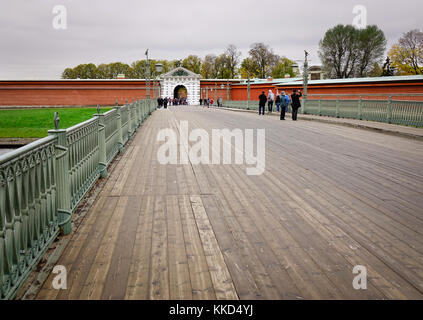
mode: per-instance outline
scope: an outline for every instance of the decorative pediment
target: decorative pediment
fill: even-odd
[[[162,75],[161,74],[161,78],[178,77],[184,77],[197,78],[201,78],[201,76],[183,67],[178,67],[174,69]]]
[[[172,73],[172,76],[189,76],[189,73],[184,70],[180,69],[177,70]]]

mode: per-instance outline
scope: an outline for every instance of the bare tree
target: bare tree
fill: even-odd
[[[229,72],[229,77],[233,79],[234,79],[237,74],[237,68],[240,62],[240,60],[241,52],[237,50],[236,46],[232,44],[226,48],[225,56],[226,54],[227,60],[227,67],[230,73]]]
[[[272,70],[280,59],[279,55],[274,54],[272,49],[269,46],[262,43],[254,43],[251,47],[249,52],[250,58],[253,63],[257,65],[258,69],[258,75],[261,79],[271,75]]]
[[[397,45],[394,46],[392,52],[392,57],[396,66],[400,65],[400,68],[404,69],[408,69],[414,74],[423,74],[423,32],[416,29],[408,32],[403,35],[400,39]]]

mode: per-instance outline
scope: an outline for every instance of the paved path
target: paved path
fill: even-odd
[[[71,236],[71,240],[58,263],[68,267],[68,290],[52,290],[53,275],[49,276],[37,299],[415,299],[423,299],[423,142],[347,127],[307,121],[280,121],[272,117],[259,117],[253,114],[193,107],[173,107],[169,110],[158,110],[143,125],[110,176],[98,198],[80,226]],[[214,128],[266,128],[266,170],[262,176],[247,176],[244,165],[159,165],[156,153],[161,144],[156,141],[158,129],[175,128],[180,120],[189,120],[190,128],[203,128],[209,131]],[[367,267],[367,290],[355,290],[352,285],[354,277],[352,270],[357,264]]]

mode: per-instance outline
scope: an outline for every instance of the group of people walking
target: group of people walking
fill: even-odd
[[[166,109],[168,105],[188,105],[188,102],[186,98],[174,98],[164,97],[166,98],[159,97],[157,100],[158,106],[159,108],[163,107]]]
[[[205,106],[210,107],[208,106],[213,105],[214,101],[214,100],[209,98],[201,99],[200,97],[199,101],[201,106]]]
[[[277,112],[281,111],[280,112],[280,120],[285,120],[285,115],[288,110],[289,105],[291,102],[292,114],[292,120],[296,121],[297,119],[298,110],[301,106],[300,98],[303,96],[300,90],[294,89],[290,97],[285,91],[284,91],[275,95],[270,89],[267,97],[264,91],[259,97],[259,115],[264,115],[265,113],[266,102],[268,106],[268,112],[270,115],[273,111],[273,104],[277,105],[276,106]]]
[[[164,107],[164,109],[168,109],[167,108],[168,103],[169,105],[170,99],[166,97],[164,99],[160,97],[157,99],[158,107],[159,108]]]

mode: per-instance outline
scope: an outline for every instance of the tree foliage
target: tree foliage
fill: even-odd
[[[398,43],[393,45],[389,52],[389,55],[392,61],[393,66],[394,66],[399,74],[404,75],[414,75],[423,74],[423,32],[416,30],[412,30],[402,35],[404,36],[399,39]]]
[[[182,67],[183,67],[195,73],[200,74],[201,72],[202,59],[195,55],[190,55],[182,61]]]
[[[278,55],[274,54],[272,49],[269,46],[262,43],[254,43],[251,47],[249,53],[250,62],[252,62],[258,72],[257,76],[260,78],[266,78],[271,75],[273,69],[276,65],[280,58]]]
[[[259,66],[252,58],[248,57],[244,59],[241,64],[241,70],[240,68],[241,77],[245,79],[246,78],[251,78],[258,77],[259,73]]]
[[[286,58],[281,58],[273,52],[271,48],[261,43],[251,45],[250,56],[240,63],[241,53],[234,44],[228,45],[223,53],[217,56],[213,54],[206,55],[204,59],[194,55],[190,55],[182,60],[150,60],[150,77],[158,76],[155,70],[156,63],[161,63],[163,67],[162,73],[166,73],[180,65],[185,68],[197,74],[201,74],[203,78],[224,79],[232,79],[241,76],[245,78],[249,75],[252,77],[262,77],[271,76],[283,78],[287,72],[293,77],[291,65],[292,61]],[[147,78],[147,64],[146,60],[138,60],[129,65],[124,63],[118,62],[107,64],[100,64],[96,66],[93,64],[83,64],[79,65],[74,68],[66,68],[62,74],[62,79],[115,79],[118,74],[125,74],[125,78],[142,79]]]
[[[215,66],[217,57],[216,56],[211,54],[206,56],[203,62],[201,72],[202,77],[206,79],[209,78],[216,78],[216,73]]]
[[[240,62],[241,52],[237,49],[235,45],[231,44],[226,48],[225,54],[226,56],[226,66],[227,70],[229,73],[228,78],[232,78],[233,80],[238,74],[238,66]]]
[[[272,72],[272,77],[275,78],[285,78],[286,75],[289,75],[291,77],[295,77],[296,75],[293,70],[292,66],[294,63],[294,61],[289,59],[285,57],[282,57],[277,63],[273,69]]]
[[[322,61],[324,70],[330,78],[340,78],[363,77],[368,76],[371,71],[375,63],[380,63],[386,48],[386,39],[383,32],[376,26],[369,26],[364,29],[358,29],[350,25],[337,25],[327,31],[324,37],[319,44],[319,55]]]

